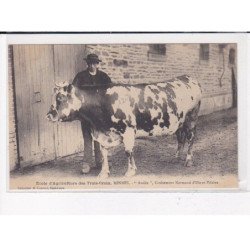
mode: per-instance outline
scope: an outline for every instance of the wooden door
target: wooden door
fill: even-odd
[[[78,72],[83,70],[84,64],[84,59],[83,61],[84,56],[85,46],[83,45],[54,45],[54,56],[55,78],[55,82],[58,82],[68,80],[70,83]],[[57,132],[55,137],[56,147],[56,154],[58,157],[73,154],[78,152],[83,151],[83,139],[79,121],[75,121],[73,122],[57,123],[56,128]]]
[[[232,69],[232,73],[230,74],[232,74],[231,78],[232,84],[232,106],[233,108],[237,107],[237,83],[235,74],[235,70],[233,66]]]
[[[53,46],[49,45],[14,45],[13,48],[14,70],[15,79],[16,97],[17,119],[18,137],[19,142],[20,164],[21,167],[34,165],[51,160],[55,158],[55,151],[54,128],[53,124],[46,121],[45,116],[51,103],[51,91],[53,86],[54,80],[53,55]]]
[[[85,45],[14,45],[13,50],[14,68],[16,95],[17,121],[18,134],[20,158],[20,166],[22,167],[35,165],[44,162],[60,157],[83,151],[83,140],[79,121],[65,123],[50,123],[45,117],[52,102],[51,97],[55,82],[63,81],[67,80],[72,81],[77,72],[83,70],[84,65],[83,61]]]

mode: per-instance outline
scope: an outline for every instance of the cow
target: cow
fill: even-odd
[[[135,138],[139,136],[150,136],[171,135],[175,133],[177,137],[178,145],[175,157],[179,157],[186,141],[188,142],[188,147],[185,164],[188,167],[193,166],[193,156],[192,151],[196,130],[196,125],[201,102],[202,91],[198,81],[187,75],[183,75],[167,81],[151,84],[122,84],[100,85],[78,87],[65,82],[59,84],[54,88],[53,102],[47,115],[47,119],[54,122],[59,121],[63,122],[76,120],[87,121],[91,124],[91,133],[94,141],[98,141],[101,146],[101,151],[103,156],[102,167],[98,177],[105,178],[109,176],[108,154],[108,150],[113,147],[123,143],[128,160],[128,168],[125,176],[129,177],[136,174],[136,166],[133,154],[135,142]]]

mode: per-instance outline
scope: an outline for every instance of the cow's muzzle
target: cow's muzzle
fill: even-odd
[[[50,111],[48,114],[47,112],[46,119],[53,122],[59,121],[58,120],[58,112],[55,110]]]

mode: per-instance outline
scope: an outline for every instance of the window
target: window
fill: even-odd
[[[150,52],[155,54],[166,55],[166,45],[164,44],[151,44],[150,46],[149,44]]]
[[[148,59],[154,61],[165,61],[166,59],[166,44],[150,44],[149,47],[148,55]]]
[[[207,60],[205,61],[209,60],[209,44],[200,44],[200,60]]]

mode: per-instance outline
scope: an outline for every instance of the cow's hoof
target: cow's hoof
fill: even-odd
[[[181,157],[175,157],[171,159],[170,162],[170,163],[175,164],[179,163],[181,159]]]
[[[178,159],[182,158],[181,157],[181,155],[179,151],[178,150],[175,154],[175,158]]]
[[[85,174],[89,173],[90,171],[90,165],[86,163],[85,163],[82,168],[82,173]]]
[[[105,179],[109,177],[109,172],[103,172],[101,171],[98,176],[98,178],[103,179]]]
[[[125,174],[126,177],[131,177],[135,175],[136,173],[136,169],[129,169]]]
[[[185,167],[193,167],[194,165],[192,160],[186,160],[185,165]]]

